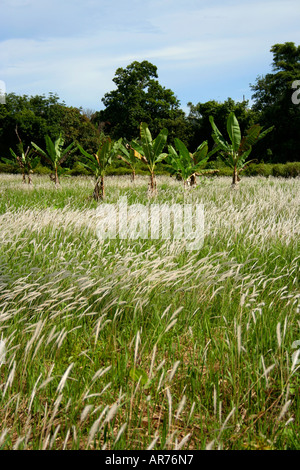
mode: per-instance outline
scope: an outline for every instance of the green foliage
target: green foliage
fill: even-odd
[[[226,165],[233,169],[233,186],[237,183],[240,172],[244,169],[246,165],[250,163],[247,159],[252,150],[252,146],[266,135],[273,130],[273,126],[262,132],[262,127],[256,124],[252,126],[247,130],[245,135],[242,137],[239,123],[234,113],[232,111],[227,118],[227,130],[231,143],[227,142],[215,124],[213,116],[210,116],[210,121],[213,131],[212,136],[218,149],[222,158],[223,158]]]
[[[91,154],[82,148],[79,144],[77,145],[82,155],[81,159],[81,163],[91,172],[92,172],[97,180],[100,176],[104,176],[107,168],[114,160],[117,157],[121,143],[121,138],[118,142],[113,142],[110,137],[103,137],[100,145],[96,153]]]
[[[74,147],[75,143],[73,142],[65,148],[64,147],[65,140],[60,133],[58,138],[53,142],[47,134],[45,138],[46,150],[41,149],[38,145],[33,142],[32,141],[32,145],[38,154],[42,156],[48,164],[55,174],[54,181],[57,186],[59,184],[58,173],[58,169],[67,158],[70,153],[74,151]]]
[[[133,140],[131,144],[134,150],[140,154],[140,159],[142,159],[149,169],[150,173],[154,173],[155,165],[167,157],[167,153],[163,153],[163,150],[166,145],[168,133],[168,129],[162,129],[157,137],[153,140],[151,133],[147,124],[143,122],[140,125],[140,130],[141,144]]]
[[[234,112],[242,128],[249,128],[257,121],[256,114],[252,109],[248,107],[249,101],[236,102],[230,98],[222,103],[213,100],[203,103],[199,103],[195,105],[188,103],[190,111],[187,120],[189,123],[189,131],[190,135],[189,140],[189,147],[192,149],[196,149],[199,144],[200,136],[203,140],[207,140],[210,148],[213,146],[214,142],[211,135],[211,126],[209,118],[213,116],[214,120],[219,123],[219,127],[221,134],[225,135],[226,131],[226,121],[230,112]]]
[[[12,148],[9,149],[10,153],[13,158],[13,162],[9,159],[3,158],[3,160],[6,164],[11,165],[18,167],[23,176],[23,182],[25,183],[27,175],[28,183],[30,185],[32,181],[31,178],[31,174],[34,168],[36,167],[40,160],[39,156],[36,155],[33,149],[28,146],[25,152],[23,142],[21,139],[18,132],[18,128],[16,126],[15,132],[19,141],[17,153],[16,154]]]
[[[143,159],[142,158],[142,157],[131,145],[127,144],[126,146],[122,144],[121,143],[119,147],[120,155],[117,157],[127,164],[127,166],[129,166],[132,172],[133,178],[134,179],[138,165],[139,160]]]
[[[286,177],[284,178],[293,177],[299,177],[300,175],[300,162],[289,162],[284,165],[285,164],[274,164],[272,167],[272,175],[276,177]]]
[[[146,121],[156,135],[161,129],[167,126],[172,131],[180,126],[184,119],[184,115],[183,111],[179,109],[179,101],[171,90],[164,87],[158,82],[157,67],[149,62],[145,61],[139,62],[136,61],[126,67],[117,69],[113,81],[117,88],[110,92],[105,94],[102,101],[106,108],[98,113],[94,116],[94,121],[103,126],[112,137],[116,139],[123,137],[129,141],[137,137],[139,128],[140,122]]]
[[[22,144],[20,145],[22,151],[17,155],[10,147],[10,152],[14,160],[14,164],[18,166],[23,176],[23,181],[25,184],[25,179],[27,175],[29,185],[31,182],[31,174],[35,167],[36,167],[40,160],[39,156],[36,156],[33,150],[28,147],[26,151],[24,152]],[[9,164],[11,160],[3,159],[3,161]]]
[[[60,123],[64,138],[67,144],[74,142],[78,143],[86,150],[91,153],[97,150],[99,144],[100,134],[99,130],[92,124],[91,120],[78,109],[73,107],[65,107],[63,116]],[[66,164],[71,165],[75,163],[76,158],[76,154],[70,154],[69,158],[66,160]]]
[[[13,93],[6,95],[6,105],[0,107],[0,154],[9,156],[9,147],[14,148],[16,145],[16,136],[15,132],[16,126],[22,138],[24,149],[31,145],[31,140],[33,135],[38,145],[42,145],[46,134],[50,135],[52,138],[60,133],[60,124],[64,109],[64,104],[59,103],[57,95],[50,93],[48,99],[44,96],[26,96],[28,95],[19,96]]]
[[[300,118],[299,107],[292,102],[292,85],[295,80],[299,80],[300,74],[300,46],[296,46],[294,42],[287,42],[283,44],[276,44],[271,47],[271,51],[273,54],[273,72],[257,78],[255,84],[250,86],[253,92],[252,99],[254,99],[253,111],[258,114],[260,123],[265,127],[270,126],[270,122],[275,126],[275,130],[263,143],[258,145],[257,152],[266,157],[268,147],[272,149],[273,154],[272,158],[273,162],[284,163],[290,161],[295,161],[299,160],[300,135],[299,131],[300,125]]]
[[[267,177],[271,176],[276,177],[291,178],[295,178],[300,177],[300,162],[288,162],[285,164],[270,164],[262,163],[258,164],[252,163],[246,168],[244,172],[246,176],[262,176]]]
[[[155,139],[152,139],[152,136],[148,126],[144,121],[140,125],[140,144],[134,140],[131,143],[132,148],[137,152],[138,158],[144,162],[147,166],[150,173],[149,195],[156,195],[156,183],[154,171],[156,165],[167,157],[167,153],[162,153],[167,143],[168,131],[167,129],[162,129]]]
[[[112,165],[108,167],[106,171],[106,175],[115,176],[132,175],[132,171],[129,168],[125,167],[115,167]],[[137,169],[136,174],[140,174],[140,171],[138,170]]]
[[[77,161],[78,162],[75,162],[71,170],[68,171],[68,175],[73,176],[86,175],[90,175],[92,174],[81,162]]]
[[[228,176],[226,177],[232,176],[232,169],[231,169],[228,167],[221,167],[218,172],[218,176]]]
[[[210,115],[218,125],[221,136],[229,135],[226,121],[229,114],[234,113],[241,129],[249,129],[256,124],[266,129],[274,125],[274,132],[267,135],[265,139],[257,141],[251,152],[252,158],[260,162],[277,163],[293,162],[299,160],[300,134],[300,118],[299,107],[292,102],[293,82],[300,78],[300,47],[291,42],[272,45],[273,61],[273,72],[257,78],[256,83],[252,86],[254,105],[249,109],[249,101],[236,102],[230,98],[222,103],[213,100],[199,104],[188,103],[190,111],[187,117],[180,107],[180,103],[173,91],[162,86],[158,80],[157,67],[148,61],[134,62],[124,68],[118,68],[113,79],[116,89],[104,95],[102,102],[106,108],[87,117],[80,108],[69,107],[54,94],[30,96],[11,93],[6,95],[6,106],[0,106],[0,156],[6,159],[10,158],[10,147],[17,154],[18,143],[15,133],[16,126],[19,129],[25,150],[30,146],[34,135],[35,144],[43,148],[45,134],[53,141],[61,132],[67,146],[75,141],[91,155],[97,151],[99,144],[100,130],[104,131],[114,139],[124,138],[129,142],[138,139],[140,122],[146,122],[154,135],[158,135],[162,129],[168,129],[169,144],[175,147],[175,138],[179,139],[193,152],[197,149],[200,139],[207,141],[210,149],[214,143],[211,133]],[[72,168],[78,156],[70,152],[63,165]],[[43,155],[40,163],[45,166]],[[232,140],[239,137],[231,134]]]
[[[272,175],[272,171],[273,165],[269,164],[261,163],[258,164],[252,163],[250,165],[245,168],[244,174],[247,176],[261,176],[268,177]]]
[[[208,144],[206,140],[199,146],[194,154],[190,153],[185,145],[181,140],[176,138],[175,141],[175,148],[169,144],[168,148],[168,152],[167,162],[170,168],[171,173],[175,174],[183,179],[184,183],[193,176],[197,174],[204,167],[211,155],[213,155],[217,149],[215,149],[208,153]]]
[[[113,142],[110,137],[102,136],[100,145],[96,153],[91,154],[84,150],[78,143],[78,148],[82,154],[81,163],[95,176],[96,182],[93,194],[93,198],[97,201],[100,199],[104,199],[105,195],[104,186],[104,177],[106,173],[107,169],[113,162],[116,158],[118,154],[122,139],[120,139],[116,142]]]
[[[289,177],[299,177],[300,175],[300,162],[287,162],[286,165],[286,175]]]
[[[16,174],[21,172],[21,170],[12,162],[8,163],[4,163],[0,162],[0,173],[7,173]]]
[[[51,173],[51,169],[45,166],[44,166],[40,163],[35,167],[34,172],[35,174],[44,175],[50,175]]]
[[[10,158],[10,153],[9,148],[15,149],[18,144],[15,131],[17,127],[22,138],[24,149],[30,146],[34,135],[34,140],[37,145],[42,148],[45,142],[45,135],[48,135],[53,140],[61,133],[65,140],[67,146],[74,141],[78,142],[89,151],[95,151],[99,142],[99,131],[86,116],[82,113],[80,109],[68,107],[62,102],[60,102],[57,95],[50,93],[48,97],[44,95],[28,96],[19,96],[13,93],[6,95],[6,106],[0,106],[0,155],[6,158]],[[64,164],[72,167],[74,162],[74,154],[70,153]],[[46,163],[42,158],[42,165]]]

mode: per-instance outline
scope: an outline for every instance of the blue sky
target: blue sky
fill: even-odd
[[[115,87],[113,80],[117,67],[125,67],[134,61],[148,60],[157,66],[160,84],[173,91],[181,103],[181,107],[186,111],[188,102],[195,104],[213,99],[221,102],[230,97],[237,101],[251,98],[250,83],[254,84],[257,76],[271,72],[272,55],[269,50],[273,44],[290,41],[300,45],[300,9],[299,0],[208,0],[0,0],[0,80],[5,82],[7,92],[30,95],[56,93],[67,105],[96,110],[103,109],[101,98]]]

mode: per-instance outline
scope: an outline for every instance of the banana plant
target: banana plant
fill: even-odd
[[[168,146],[168,156],[166,160],[171,171],[174,175],[174,173],[184,181],[184,188],[188,183],[192,187],[196,182],[196,175],[205,173],[203,167],[210,157],[212,155],[217,151],[217,147],[208,153],[208,142],[206,141],[199,145],[199,146],[194,154],[190,153],[184,143],[180,139],[176,138],[174,140],[175,148],[171,145]]]
[[[233,169],[232,187],[236,188],[239,181],[239,175],[243,169],[252,161],[247,161],[247,159],[252,150],[252,146],[273,130],[274,126],[270,127],[262,132],[262,128],[260,125],[256,124],[252,126],[246,131],[246,135],[242,137],[240,127],[237,119],[234,113],[232,111],[227,118],[227,130],[231,143],[231,144],[226,141],[214,122],[213,116],[208,117],[210,121],[213,131],[212,136],[219,149],[221,152],[221,156],[226,164]]]
[[[33,149],[32,149],[28,146],[26,152],[22,151],[18,156],[11,148],[9,149],[12,156],[21,170],[22,174],[22,178],[24,185],[26,182],[26,175],[29,186],[30,185],[32,184],[32,179],[31,177],[33,170],[39,161],[41,159],[37,156],[34,157],[36,158],[32,158],[34,153]],[[2,159],[7,163],[11,163],[11,161],[7,159]]]
[[[152,136],[147,124],[143,122],[140,125],[140,133],[141,143],[139,143],[134,140],[131,143],[131,145],[136,152],[140,155],[140,159],[146,164],[150,173],[149,194],[151,196],[157,195],[157,187],[155,173],[155,168],[156,164],[166,158],[168,154],[162,152],[166,144],[168,134],[168,130],[164,128],[160,132],[156,138],[152,140]]]
[[[24,149],[23,143],[18,133],[17,125],[15,131],[19,141],[18,148],[19,152],[15,153],[13,149],[9,149],[11,154],[15,161],[15,163],[20,169],[22,173],[22,180],[25,185],[26,181],[26,175],[27,177],[29,186],[32,183],[32,179],[31,177],[32,171],[36,166],[39,161],[39,157],[35,156],[33,159],[34,151],[28,146],[25,152]],[[12,161],[4,158],[3,161],[8,164],[12,164]]]
[[[122,155],[118,155],[118,158],[125,162],[130,168],[132,172],[132,182],[136,181],[135,180],[136,173],[136,169],[138,161],[142,159],[142,156],[135,150],[133,148],[130,144],[126,144],[126,145],[121,144],[119,149],[121,154]]]
[[[64,143],[64,139],[60,133],[58,138],[53,142],[50,137],[46,134],[45,140],[46,146],[46,150],[41,149],[38,145],[31,141],[31,143],[37,153],[42,156],[52,169],[54,173],[50,175],[50,179],[54,182],[57,189],[60,185],[58,174],[58,169],[60,166],[67,158],[70,153],[75,151],[75,144],[73,141],[67,148],[63,149]]]
[[[93,193],[93,198],[97,201],[105,198],[104,178],[107,168],[113,161],[117,157],[122,140],[122,138],[113,143],[110,137],[105,137],[102,141],[96,153],[91,154],[87,152],[78,144],[76,144],[82,155],[82,162],[84,166],[90,170],[93,174],[96,180],[96,182]]]

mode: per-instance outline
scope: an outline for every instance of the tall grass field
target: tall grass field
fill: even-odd
[[[199,179],[196,188],[184,189],[182,183],[166,176],[157,178],[158,196],[151,202],[147,196],[148,177],[138,176],[133,184],[129,176],[106,177],[106,203],[115,204],[125,195],[129,204],[203,203],[205,217],[203,246],[197,250],[187,250],[185,240],[165,239],[99,239],[97,235],[98,205],[91,197],[95,183],[88,177],[62,178],[60,190],[45,176],[33,176],[33,187],[22,184],[21,175],[1,175],[0,183],[0,449],[53,450],[113,450],[300,449],[300,292],[299,287],[300,179],[243,177],[237,190],[232,190],[230,177]]]

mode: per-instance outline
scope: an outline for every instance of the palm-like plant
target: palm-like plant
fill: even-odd
[[[48,135],[45,138],[46,150],[41,149],[38,145],[33,142],[31,142],[35,150],[39,155],[43,156],[45,160],[50,166],[54,173],[50,175],[50,179],[54,181],[57,189],[60,185],[58,174],[58,169],[62,163],[66,160],[70,153],[74,151],[75,142],[73,142],[67,147],[64,150],[63,146],[65,141],[61,134],[60,134],[58,138],[53,142]]]
[[[267,134],[273,130],[274,126],[271,127],[262,132],[262,128],[260,125],[256,124],[252,126],[246,131],[246,135],[242,137],[240,127],[237,119],[234,113],[232,111],[227,118],[227,130],[231,143],[231,144],[226,141],[217,127],[212,116],[209,117],[213,131],[212,136],[219,149],[221,152],[221,156],[226,164],[233,169],[232,187],[237,187],[240,172],[252,161],[247,161],[247,159],[252,150],[252,146]]]
[[[140,125],[140,130],[141,144],[133,140],[131,144],[133,148],[140,156],[142,161],[146,164],[148,168],[150,173],[149,194],[150,196],[154,196],[157,192],[157,189],[155,173],[155,168],[156,164],[166,158],[168,154],[162,152],[166,144],[168,133],[168,129],[162,129],[156,138],[152,140],[152,136],[147,124],[143,122]]]
[[[96,153],[91,154],[87,152],[78,144],[77,145],[82,155],[82,162],[84,166],[90,170],[93,174],[96,180],[96,182],[93,193],[93,198],[97,201],[105,198],[104,176],[107,168],[113,161],[117,157],[121,143],[122,139],[120,139],[113,143],[110,137],[105,137],[102,141]]]
[[[192,187],[196,181],[196,175],[200,173],[205,174],[203,167],[210,157],[211,155],[215,153],[217,149],[214,149],[208,153],[208,142],[206,141],[199,145],[199,146],[194,154],[190,153],[184,143],[180,139],[176,138],[174,140],[175,148],[169,144],[168,148],[168,152],[167,162],[172,173],[174,173],[184,181],[184,187],[188,182]]]
[[[18,150],[20,151],[16,154],[13,149],[9,149],[11,154],[22,173],[22,178],[24,185],[26,182],[26,175],[27,177],[29,186],[32,182],[31,176],[32,171],[35,167],[39,161],[39,157],[36,156],[33,149],[28,146],[25,152],[24,149],[23,143],[18,133],[17,126],[15,131],[19,141]],[[3,161],[8,164],[12,164],[11,160],[3,158]]]
[[[138,161],[142,159],[142,157],[130,144],[126,144],[126,145],[121,144],[119,149],[121,154],[122,155],[118,155],[118,159],[119,158],[127,164],[130,168],[132,172],[132,182],[134,182],[135,181],[136,169]]]
[[[39,161],[39,156],[38,158],[35,154],[35,158],[32,158],[34,153],[33,149],[31,149],[28,146],[26,152],[22,151],[20,155],[17,155],[11,148],[9,149],[11,154],[14,158],[16,162],[21,170],[22,174],[22,178],[24,185],[26,182],[26,177],[27,175],[28,184],[31,185],[32,183],[32,179],[31,177],[32,171],[35,167]],[[12,163],[7,159],[3,159],[7,163]]]

